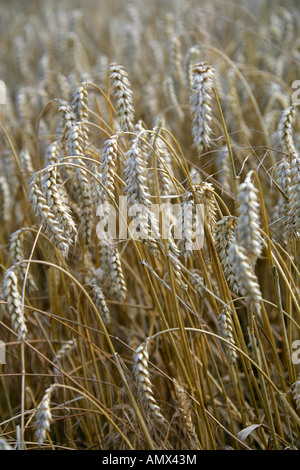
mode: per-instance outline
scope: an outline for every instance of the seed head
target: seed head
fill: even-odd
[[[192,92],[190,97],[191,109],[193,116],[193,126],[192,131],[195,145],[200,153],[202,152],[203,148],[208,148],[211,143],[211,129],[212,113],[211,102],[213,89],[214,69],[206,62],[201,62],[193,67],[192,74],[193,72]]]

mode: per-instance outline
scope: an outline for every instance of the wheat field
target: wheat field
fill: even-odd
[[[300,450],[300,242],[300,126],[298,106],[300,102],[300,15],[297,1],[267,0],[148,0],[8,1],[0,4],[0,264],[0,449],[11,450],[189,450]]]

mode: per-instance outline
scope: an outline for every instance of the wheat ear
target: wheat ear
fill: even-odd
[[[235,347],[235,341],[232,333],[233,327],[232,320],[229,307],[225,306],[221,312],[218,318],[218,322],[219,334],[230,343],[230,345],[226,343],[224,347],[226,353],[230,360],[233,365],[237,358],[237,353]]]
[[[173,381],[178,407],[178,411],[184,425],[184,431],[188,434],[191,444],[195,448],[199,448],[197,436],[196,431],[191,414],[191,401],[188,397],[185,391],[178,383],[175,378]]]
[[[178,246],[184,258],[186,259],[192,255],[195,241],[196,227],[196,205],[193,196],[193,194],[189,192],[185,196],[182,202],[176,226],[178,234]]]
[[[257,278],[249,262],[246,249],[238,245],[235,238],[234,238],[229,249],[229,257],[230,263],[241,293],[245,298],[246,303],[255,313],[260,314],[261,310],[262,295],[260,289]]]
[[[99,310],[101,316],[106,326],[109,326],[111,320],[110,313],[109,309],[108,309],[104,294],[102,290],[99,286],[94,283],[92,285],[92,297],[98,310]]]
[[[99,247],[99,255],[101,263],[102,282],[102,286],[108,296],[115,298],[121,302],[125,300],[127,295],[127,289],[121,263],[120,255],[117,247],[113,241],[109,239],[105,240],[103,239],[99,241],[98,249]]]
[[[204,148],[208,148],[211,143],[211,129],[212,113],[211,102],[213,91],[213,87],[214,69],[206,62],[201,62],[193,67],[192,71],[193,73],[192,92],[190,96],[191,108],[193,116],[193,126],[192,131],[195,144],[200,154]]]
[[[27,334],[27,327],[25,321],[24,311],[22,303],[22,299],[19,291],[18,284],[18,279],[14,267],[10,267],[5,273],[3,284],[4,296],[7,302],[8,311],[11,317],[12,326],[14,330],[18,335],[18,341],[25,341]]]
[[[195,185],[195,189],[197,193],[199,199],[199,203],[203,205],[203,216],[213,238],[215,237],[215,233],[217,220],[217,207],[215,198],[214,193],[214,188],[212,184],[206,182],[202,182]]]
[[[295,401],[297,409],[299,409],[300,407],[300,380],[298,380],[293,383],[292,388],[293,397]]]
[[[114,197],[114,190],[115,170],[118,153],[118,134],[115,134],[105,141],[104,147],[102,151],[101,163],[99,171],[97,172],[99,175],[102,183],[112,197]],[[100,200],[101,202],[109,200],[107,193],[101,186],[100,188]]]
[[[164,423],[165,419],[161,413],[160,409],[155,400],[153,392],[153,387],[151,383],[148,363],[149,359],[148,346],[149,346],[148,341],[144,341],[136,350],[134,354],[134,372],[139,395],[141,400],[149,411],[151,415],[154,419],[160,423]]]
[[[87,173],[85,170],[86,166],[82,158],[84,155],[83,151],[84,145],[84,131],[82,123],[77,122],[68,131],[67,143],[70,155],[74,157],[74,163],[82,168],[77,167],[74,169],[76,177],[76,185],[75,192],[80,210],[80,214],[82,221],[82,236],[87,246],[89,245],[91,239],[93,218],[92,209],[92,201],[90,184]]]
[[[20,152],[19,156],[20,166],[22,170],[26,177],[31,177],[34,171],[34,169],[31,155],[29,152],[29,151],[25,146]]]
[[[151,210],[151,198],[146,173],[145,157],[142,153],[139,136],[136,136],[130,148],[126,153],[126,161],[124,167],[124,178],[126,186],[125,189],[127,196],[128,213],[134,225],[135,232],[130,234],[135,237],[143,240],[147,243],[149,247],[155,251],[157,248],[157,240],[159,237],[159,232],[158,223],[154,214]]]
[[[35,436],[37,440],[39,445],[42,445],[46,438],[47,433],[50,429],[50,425],[52,420],[52,415],[50,405],[51,399],[51,395],[54,388],[53,383],[46,391],[38,408],[35,417],[35,421],[34,425],[35,429]]]
[[[258,191],[251,180],[251,175],[249,172],[243,184],[240,185],[237,198],[239,206],[239,217],[236,230],[237,243],[246,251],[251,265],[254,265],[262,250],[262,245],[260,231],[260,208],[258,198]]]
[[[84,140],[86,143],[88,139],[88,128],[86,123],[88,119],[88,90],[87,92],[88,83],[83,81],[80,86],[76,88],[75,92],[73,93],[71,105],[77,118],[77,121],[81,122],[83,126]]]
[[[217,223],[216,228],[215,240],[216,246],[216,250],[219,257],[224,274],[227,281],[230,289],[237,295],[239,291],[239,288],[233,272],[232,267],[230,260],[229,253],[229,249],[234,237],[234,233],[237,223],[237,219],[233,216],[225,216]]]
[[[5,176],[4,175],[0,175],[0,219],[4,222],[8,222],[10,217],[11,199],[11,193],[9,185],[7,180]]]
[[[289,202],[291,181],[290,172],[290,164],[287,159],[283,159],[283,161],[278,165],[277,182],[280,187],[286,196],[287,196],[288,200],[281,194],[280,195],[276,206],[274,211],[273,218],[278,228],[278,232],[281,236],[285,235],[287,227],[287,223],[289,219]]]
[[[23,263],[20,262],[25,259],[23,244],[24,246],[24,230],[20,229],[11,234],[10,239],[9,252],[13,262],[16,266],[16,271],[22,281],[25,277],[26,272],[28,267]],[[36,284],[30,272],[27,272],[27,284],[30,290],[33,291],[38,290]],[[17,263],[22,263],[18,265]]]
[[[67,257],[71,240],[65,236],[64,230],[56,219],[47,202],[45,198],[39,188],[36,182],[32,179],[30,186],[30,194],[29,199],[33,209],[35,215],[39,223],[43,225],[43,229],[50,239],[58,248],[63,256],[63,257]]]
[[[289,217],[287,227],[287,235],[292,237],[299,238],[300,236],[300,173],[300,159],[298,153],[294,152],[292,156],[292,159],[290,167],[290,174],[291,182],[289,190],[289,198],[288,209]]]
[[[53,360],[53,362],[59,365],[62,360],[76,345],[76,340],[73,339],[73,340],[66,341],[57,352],[54,357]],[[57,368],[55,366],[53,369],[54,374],[58,374],[59,372]]]
[[[119,120],[120,127],[122,131],[132,131],[133,129],[134,110],[133,103],[133,97],[130,83],[127,77],[127,73],[121,65],[113,64],[109,68],[109,76],[111,80],[112,86],[112,94],[115,101],[116,114]]]
[[[295,106],[291,106],[283,111],[282,116],[279,123],[279,133],[284,150],[291,156],[296,150],[293,137],[293,122],[295,118]]]

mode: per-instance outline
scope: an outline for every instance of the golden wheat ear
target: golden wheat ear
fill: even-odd
[[[157,404],[154,395],[153,391],[153,387],[150,379],[149,366],[148,362],[149,360],[149,356],[148,349],[149,345],[147,341],[139,346],[135,351],[133,360],[134,362],[134,369],[135,378],[139,395],[142,402],[149,411],[153,419],[161,423],[165,423],[165,419],[161,413],[160,408]]]

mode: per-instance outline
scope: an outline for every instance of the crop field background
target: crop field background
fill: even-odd
[[[300,14],[298,1],[157,0],[19,1],[13,0],[0,3],[0,428],[0,449],[20,450],[300,450],[300,155],[299,121],[300,85]]]

